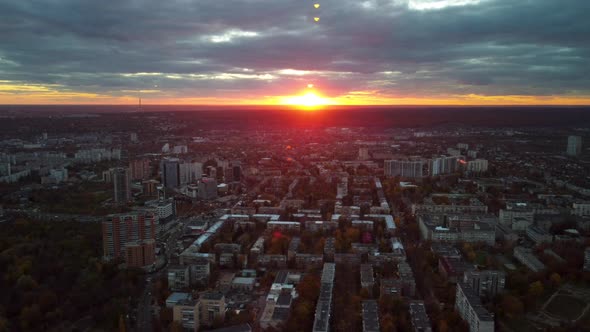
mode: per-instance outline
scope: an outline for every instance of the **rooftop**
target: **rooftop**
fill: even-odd
[[[362,308],[363,330],[365,332],[376,332],[380,331],[378,309],[378,303],[374,300],[367,300],[362,302]]]
[[[223,293],[214,291],[209,291],[200,294],[201,298],[207,300],[222,300],[224,297]]]

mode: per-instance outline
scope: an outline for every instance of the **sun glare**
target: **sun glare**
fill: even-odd
[[[326,105],[331,104],[329,99],[320,96],[313,92],[306,92],[304,95],[288,97],[284,99],[283,104],[291,105],[296,106],[302,107],[306,109],[311,109]]]

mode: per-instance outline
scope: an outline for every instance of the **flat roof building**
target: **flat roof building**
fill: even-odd
[[[472,287],[468,284],[461,281],[457,283],[456,294],[455,308],[459,313],[462,318],[469,324],[470,332],[494,332],[494,317],[482,304],[478,295],[474,291]]]
[[[521,246],[518,246],[514,248],[513,254],[516,259],[521,263],[527,267],[534,272],[539,272],[545,270],[545,265],[533,254],[532,250]]]
[[[363,332],[380,332],[379,317],[379,310],[378,306],[377,301],[373,300],[366,300],[362,302],[362,314]]]
[[[423,301],[411,301],[409,304],[409,310],[412,323],[412,327],[414,332],[431,332],[432,328],[430,320],[427,314],[425,306]]]

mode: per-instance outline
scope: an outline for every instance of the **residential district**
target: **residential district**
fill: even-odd
[[[140,293],[124,302],[115,315],[119,330],[156,331],[496,331],[580,331],[590,326],[590,154],[584,146],[590,132],[581,129],[509,128],[408,128],[382,129],[333,127],[305,129],[194,129],[161,113],[147,116],[131,130],[120,125],[100,126],[100,115],[82,115],[53,118],[53,127],[16,126],[0,140],[1,225],[27,221],[42,224],[73,222],[98,225],[100,258],[92,264],[114,264],[120,271],[139,271]],[[8,320],[8,330],[24,330],[21,313],[0,306],[0,314]],[[67,328],[92,332],[92,324],[80,319]],[[50,322],[44,328],[60,330],[60,326]],[[51,308],[40,307],[41,315],[51,314]],[[19,283],[28,269],[17,270]]]

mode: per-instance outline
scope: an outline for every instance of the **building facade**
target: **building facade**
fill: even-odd
[[[470,332],[494,332],[494,317],[482,304],[478,296],[474,291],[469,284],[460,281],[457,285],[456,291],[455,308],[462,318],[466,321],[469,326]]]
[[[132,200],[131,192],[130,173],[129,168],[115,168],[112,172],[112,179],[114,191],[113,201],[117,204],[125,204]]]
[[[573,136],[573,135],[568,137],[567,149],[566,152],[568,156],[577,156],[581,154],[582,146],[582,138],[579,136]]]
[[[386,176],[394,177],[398,176],[402,178],[417,179],[421,179],[424,175],[424,169],[426,164],[424,160],[388,160],[384,162],[384,171]]]
[[[155,218],[154,214],[145,212],[136,212],[134,213],[108,215],[102,223],[103,241],[103,255],[104,259],[109,260],[119,258],[125,258],[125,248],[126,244],[138,241],[151,240],[155,240]]]

